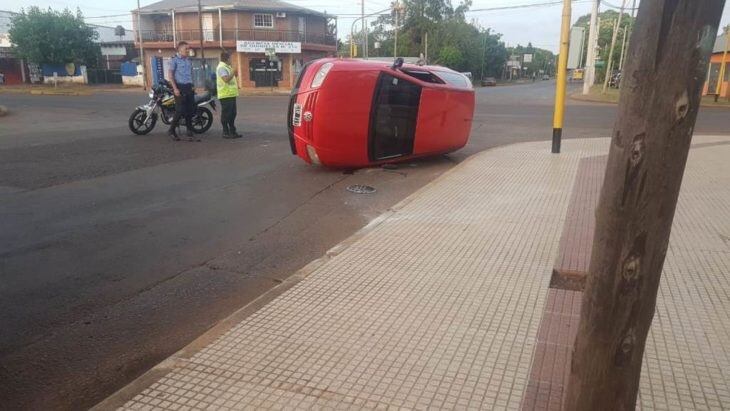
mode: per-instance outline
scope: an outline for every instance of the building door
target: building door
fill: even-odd
[[[267,58],[261,59],[252,59],[249,63],[250,77],[251,81],[255,82],[256,87],[278,87],[278,82],[281,77],[280,65],[278,63]]]
[[[203,37],[204,41],[213,41],[215,40],[214,36],[215,32],[213,22],[213,13],[205,13],[202,15],[203,23]]]

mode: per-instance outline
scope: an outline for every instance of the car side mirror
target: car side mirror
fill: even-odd
[[[403,65],[404,63],[404,59],[401,57],[397,57],[399,58],[396,58],[392,66],[390,67],[394,70],[400,69]]]

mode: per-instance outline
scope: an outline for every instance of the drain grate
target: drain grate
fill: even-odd
[[[371,194],[376,192],[376,189],[373,187],[365,185],[361,185],[357,184],[358,185],[351,185],[346,188],[349,191],[353,193],[360,194]]]

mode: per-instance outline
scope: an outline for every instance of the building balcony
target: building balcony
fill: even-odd
[[[144,43],[149,43],[153,47],[174,47],[174,42],[187,41],[194,48],[202,39],[208,45],[212,43],[223,43],[228,46],[234,45],[237,40],[300,42],[305,45],[337,47],[336,36],[318,33],[309,33],[297,31],[268,30],[264,29],[242,29],[234,30],[224,29],[222,30],[191,30],[164,31],[154,30],[140,31]]]

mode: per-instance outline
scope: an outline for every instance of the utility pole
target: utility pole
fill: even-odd
[[[655,311],[657,293],[682,179],[698,112],[709,60],[725,0],[656,0],[641,2],[626,66],[625,86],[622,91],[598,207],[589,268],[565,401],[565,410],[635,410],[646,339]]]
[[[481,65],[481,71],[480,80],[484,80],[484,72],[486,53],[486,49],[487,41],[488,31],[485,31],[484,35],[483,48],[482,58]]]
[[[604,81],[603,90],[602,92],[605,94],[607,90],[609,81],[612,73],[613,65],[613,55],[618,33],[623,15],[626,3],[627,0],[622,0],[622,4],[618,18],[612,36],[612,40],[609,52],[609,58],[606,64],[607,69]]]
[[[631,19],[627,28],[628,35],[625,34],[625,43],[622,49],[622,53],[621,62],[619,66],[619,70],[623,70],[623,63],[625,60],[626,54],[628,50],[628,46],[633,28],[634,21],[636,9],[636,0],[633,0],[632,4]]]
[[[397,52],[398,34],[399,15],[400,7],[398,1],[396,1],[394,9],[395,13],[394,39],[394,58],[397,58],[398,56]]]
[[[597,23],[600,4],[600,0],[595,0],[593,3],[590,21],[589,35],[587,55],[586,70],[583,87],[583,94],[588,95],[592,86],[595,82],[595,73],[596,47],[598,35],[598,27]]]
[[[730,24],[724,28],[725,40],[725,44],[719,72],[715,93],[715,102],[717,102],[721,93],[725,75],[726,67],[726,62],[728,51],[730,44]]]
[[[428,62],[428,32],[425,32],[425,63],[427,66]]]
[[[204,47],[204,38],[202,18],[202,11],[201,0],[197,1],[200,37],[200,44],[202,64],[203,74],[203,78],[205,82],[207,79],[207,73],[205,56]]]
[[[361,12],[362,26],[363,46],[362,51],[363,49],[363,58],[367,59],[368,55],[367,50],[368,41],[367,36],[367,30],[365,18],[365,6],[364,1],[366,0],[361,0]]]
[[[560,149],[562,136],[562,131],[564,119],[565,101],[567,82],[567,64],[569,48],[571,16],[571,0],[563,0],[562,22],[560,42],[560,47],[557,70],[556,90],[553,123],[552,146],[552,153],[560,153]]]
[[[139,44],[140,52],[140,60],[143,70],[143,89],[146,91],[148,87],[146,63],[145,64],[144,52],[142,31],[141,24],[141,13],[140,0],[137,0],[137,28]]]

